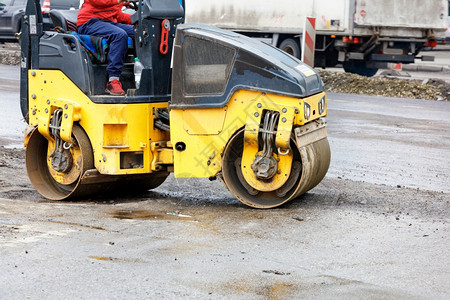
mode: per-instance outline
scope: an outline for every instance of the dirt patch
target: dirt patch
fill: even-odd
[[[18,43],[5,43],[0,45],[0,64],[11,65],[19,65],[20,61],[20,48]]]
[[[24,149],[11,149],[0,146],[0,167],[4,167],[14,169],[18,169],[23,168],[24,164],[25,153]]]
[[[437,87],[440,91],[444,100],[450,101],[450,84],[446,83],[444,80],[436,79],[429,79],[429,80],[425,82],[429,85],[431,85]]]
[[[0,198],[15,199],[31,199],[36,198],[37,194],[34,190],[29,182],[25,169],[25,149],[11,149],[0,146]]]
[[[406,98],[433,100],[450,100],[449,92],[450,86],[444,80],[432,79],[424,81],[408,80],[384,77],[378,77],[370,78],[354,74],[339,72],[332,72],[320,70],[319,73],[324,83],[326,90],[330,92],[342,93],[359,94],[378,96]]]

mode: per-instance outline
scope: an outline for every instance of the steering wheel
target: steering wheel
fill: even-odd
[[[124,3],[124,6],[127,8],[137,11],[139,6],[138,7],[139,0],[131,0],[133,1],[128,1]]]

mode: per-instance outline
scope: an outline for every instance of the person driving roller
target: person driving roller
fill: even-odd
[[[85,0],[78,14],[77,23],[77,32],[81,34],[97,36],[106,38],[109,45],[109,51],[107,57],[107,66],[106,70],[109,77],[105,92],[112,95],[121,96],[125,95],[125,92],[120,81],[121,69],[123,67],[126,53],[128,48],[128,37],[134,40],[134,32],[130,17],[132,15],[122,12],[122,8],[124,4],[125,0]]]

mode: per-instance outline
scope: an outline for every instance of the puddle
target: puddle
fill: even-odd
[[[190,216],[177,213],[158,213],[152,212],[145,210],[137,210],[124,209],[120,210],[117,210],[110,213],[113,218],[122,219],[135,219],[156,220],[192,220]]]
[[[292,273],[288,272],[283,272],[275,270],[264,270],[261,272],[265,273],[279,275],[289,275]]]
[[[137,258],[136,259],[130,258],[119,258],[113,257],[95,256],[90,256],[88,257],[95,260],[104,261],[110,261],[126,263],[148,263],[150,262]]]
[[[91,229],[102,230],[106,230],[105,228],[97,226],[88,225],[77,223],[70,222],[56,221],[51,220],[48,222],[54,223],[66,225],[77,226]]]
[[[109,257],[92,256],[89,256],[90,258],[103,261],[110,261],[114,260],[113,258]]]
[[[265,299],[271,299],[275,300],[282,299],[297,299],[302,297],[295,297],[296,294],[298,294],[298,286],[293,285],[293,284],[277,280],[272,280],[272,282],[258,281],[261,283],[257,285],[254,281],[247,279],[243,279],[236,282],[226,284],[225,287],[226,290],[230,290],[234,294],[238,294],[243,293],[247,295],[250,294],[255,294]]]

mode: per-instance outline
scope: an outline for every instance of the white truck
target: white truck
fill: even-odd
[[[413,63],[415,59],[434,60],[429,56],[419,56],[420,49],[436,46],[436,41],[444,39],[447,26],[448,0],[248,0],[244,1],[236,0],[221,1],[203,0],[186,0],[186,22],[208,24],[234,31],[263,40],[299,58],[301,54],[301,38],[306,17],[316,17],[315,67],[331,67],[341,64],[346,71],[368,76],[374,75],[379,68],[386,67],[386,63]]]

